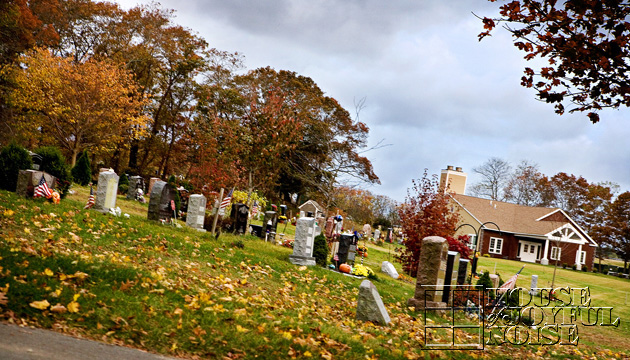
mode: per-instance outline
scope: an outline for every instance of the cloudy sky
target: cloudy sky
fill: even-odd
[[[336,99],[353,114],[357,100],[366,99],[359,119],[370,127],[370,146],[382,141],[389,146],[364,153],[372,162],[382,184],[369,188],[373,193],[387,195],[398,201],[404,200],[412,179],[420,178],[425,167],[432,174],[437,174],[448,165],[461,166],[469,175],[468,187],[479,179],[471,170],[491,157],[503,158],[515,166],[523,159],[538,164],[543,173],[550,176],[560,172],[584,176],[589,182],[610,181],[618,183],[623,191],[630,190],[630,149],[627,144],[630,138],[629,111],[625,109],[602,112],[600,124],[592,125],[583,114],[556,116],[553,107],[535,100],[533,91],[520,86],[523,67],[527,65],[506,31],[496,31],[493,36],[480,42],[476,38],[482,30],[481,22],[473,14],[492,16],[498,12],[498,5],[484,0],[417,0],[395,1],[368,0],[161,0],[161,7],[175,10],[174,22],[189,28],[207,40],[211,47],[244,54],[247,69],[269,66],[278,70],[289,70],[313,79],[327,95]],[[116,0],[124,9],[151,2],[143,0]]]

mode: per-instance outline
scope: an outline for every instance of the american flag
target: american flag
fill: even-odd
[[[252,206],[252,212],[251,210],[252,216],[258,215],[257,214],[259,210],[259,206],[257,201],[254,201],[253,205]]]
[[[231,202],[233,190],[232,188],[228,194],[222,201],[220,205],[219,209],[225,209]]]
[[[92,186],[90,186],[90,195],[84,209],[88,209],[94,206],[95,202],[95,198]]]
[[[42,176],[37,187],[35,188],[34,192],[34,196],[35,198],[40,197],[44,197],[48,198],[52,196],[52,193],[47,183],[43,174],[42,175]]]
[[[515,287],[515,284],[517,280],[518,276],[522,270],[523,270],[524,266],[519,271],[502,285],[497,289],[497,293],[499,293],[511,290]]]

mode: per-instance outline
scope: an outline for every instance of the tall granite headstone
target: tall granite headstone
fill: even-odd
[[[458,277],[457,282],[459,285],[463,285],[465,283],[467,275],[468,266],[470,262],[470,260],[466,259],[462,259],[460,258],[459,262]]]
[[[234,203],[232,205],[230,218],[231,218],[234,233],[239,234],[245,234],[246,232],[247,221],[249,214],[249,207],[242,203]]]
[[[161,220],[159,219],[169,220],[175,215],[171,207],[171,200],[174,200],[176,196],[174,188],[166,182],[162,181],[157,181],[153,186],[150,195],[148,210],[148,219],[151,220]]]
[[[386,325],[391,321],[386,309],[376,288],[369,280],[363,280],[360,286],[357,301],[357,306],[356,319],[363,321],[371,321],[382,325]]]
[[[186,225],[199,230],[203,230],[205,216],[206,206],[207,201],[205,196],[200,194],[194,194],[190,196],[188,202],[188,208],[186,220]]]
[[[315,235],[315,227],[316,219],[309,217],[304,217],[297,220],[295,232],[295,240],[293,246],[293,254],[289,256],[290,262],[296,265],[306,265],[310,266],[316,264],[316,260],[313,256],[313,247]]]
[[[442,302],[449,303],[453,300],[450,297],[451,292],[457,284],[458,273],[460,256],[459,252],[452,251],[448,251],[447,263],[447,267],[445,277],[445,285],[452,285],[443,292]]]
[[[348,262],[348,256],[350,248],[354,241],[354,235],[342,234],[339,237],[337,253],[338,261],[338,265]]]
[[[143,185],[143,178],[140,176],[131,176],[129,180],[129,185],[127,194],[126,198],[131,200],[135,199],[135,197],[137,193],[137,189],[141,187],[144,192]]]
[[[106,212],[110,209],[116,207],[116,197],[118,189],[119,176],[113,171],[106,170],[99,173],[97,188],[96,192],[94,209],[99,211]]]
[[[445,238],[434,236],[429,236],[422,239],[422,246],[419,261],[416,286],[414,297],[408,300],[408,306],[418,309],[422,309],[428,307],[446,307],[446,304],[442,300],[444,284],[447,266],[448,252],[448,244]]]
[[[43,176],[50,189],[53,190],[56,182],[56,177],[41,171],[33,170],[20,170],[18,175],[17,186],[15,191],[17,195],[23,196],[28,198],[32,198],[34,194],[34,188],[38,185],[41,178]]]

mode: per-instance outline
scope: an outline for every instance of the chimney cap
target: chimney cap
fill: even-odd
[[[448,165],[447,168],[447,170],[453,170],[453,166],[452,165]]]
[[[462,167],[456,167],[456,171],[461,172],[462,172]]]

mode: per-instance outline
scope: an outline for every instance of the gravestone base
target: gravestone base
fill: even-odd
[[[426,302],[420,299],[410,298],[407,303],[407,306],[415,308],[415,311],[419,311],[422,310],[427,309],[427,311],[432,311],[439,315],[447,314],[447,310],[434,310],[430,308],[446,308],[448,304],[444,302],[426,301]]]
[[[316,260],[314,257],[310,257],[294,255],[290,255],[289,258],[290,262],[295,265],[299,265],[312,266],[316,265]]]

